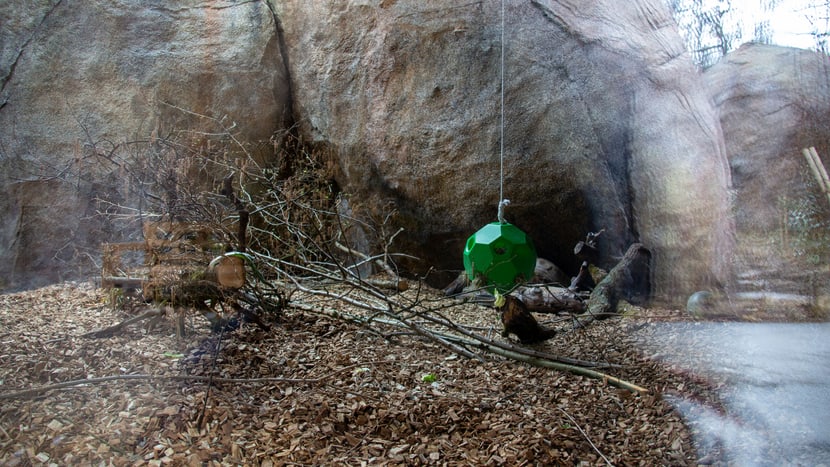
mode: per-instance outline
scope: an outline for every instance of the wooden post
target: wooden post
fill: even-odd
[[[216,280],[221,286],[236,289],[243,287],[245,283],[245,266],[242,258],[231,256],[224,256],[216,265],[215,271],[216,275]]]
[[[820,189],[828,199],[830,203],[830,178],[814,146],[809,148],[805,148],[801,151],[805,157],[812,172],[818,184]]]
[[[786,195],[784,195],[783,202],[781,203],[783,207],[781,222],[781,244],[782,248],[787,248],[789,244],[788,236],[789,232],[788,228],[789,216],[788,199]]]
[[[602,319],[616,314],[619,300],[624,299],[633,304],[645,304],[651,297],[651,251],[641,244],[636,243],[631,245],[621,260],[597,286],[592,293],[587,303],[588,308],[587,313],[596,319]]]

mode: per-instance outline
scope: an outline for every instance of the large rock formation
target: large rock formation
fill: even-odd
[[[573,245],[588,231],[606,230],[601,242],[606,267],[615,261],[632,241],[640,241],[653,249],[655,282],[661,295],[683,294],[703,284],[727,280],[732,229],[728,204],[729,173],[718,120],[665,7],[659,1],[611,2],[540,1],[508,3],[505,28],[505,133],[504,148],[505,196],[513,201],[506,217],[533,236],[540,254],[574,271]],[[387,0],[378,2],[352,1],[310,5],[300,1],[286,1],[282,7],[296,109],[303,133],[338,150],[343,188],[374,207],[387,198],[395,201],[409,232],[403,249],[420,253],[429,264],[458,269],[464,238],[495,217],[499,194],[500,62],[500,2],[438,3]]]
[[[102,179],[114,168],[98,156],[110,154],[115,147],[182,130],[220,131],[219,126],[236,126],[237,137],[246,141],[267,140],[283,123],[290,100],[272,12],[264,2],[203,2],[129,1],[85,2],[58,0],[47,2],[4,1],[0,6],[0,133],[0,289],[55,281],[89,265],[88,256],[98,256],[100,242],[116,238],[114,232],[101,232],[93,200],[99,191],[113,188],[112,180]],[[220,124],[195,114],[225,120]]]
[[[827,254],[826,248],[811,248],[810,243],[825,242],[825,227],[805,224],[820,221],[829,212],[826,199],[815,184],[802,149],[815,146],[827,164],[830,159],[830,134],[827,129],[830,121],[830,58],[823,54],[800,49],[754,44],[747,44],[729,54],[716,65],[707,70],[704,76],[719,111],[734,183],[737,233],[741,246],[742,274],[757,284],[761,279],[778,291],[814,292],[801,273],[808,272],[816,254],[820,257]],[[802,257],[795,263],[798,271],[781,269],[794,252]]]
[[[264,2],[190,2],[174,8],[164,2],[136,5],[128,1],[75,3],[64,0],[33,14],[22,1],[0,5],[2,24],[0,125],[5,219],[0,234],[0,273],[12,282],[68,267],[60,253],[83,250],[60,248],[62,239],[71,244],[86,228],[78,219],[91,210],[96,176],[80,177],[88,146],[101,146],[188,125],[182,110],[235,121],[248,140],[266,139],[293,117],[304,140],[329,148],[338,157],[338,184],[351,194],[355,212],[378,212],[392,200],[404,231],[397,248],[424,258],[414,268],[460,269],[463,242],[475,229],[495,218],[499,195],[501,2],[425,2],[410,0],[312,2],[293,0],[271,2],[275,17]],[[538,0],[508,4],[504,32],[505,81],[504,196],[513,200],[506,217],[531,234],[541,255],[574,271],[573,245],[589,231],[607,229],[600,242],[605,266],[612,265],[632,242],[640,241],[654,251],[654,279],[660,296],[681,296],[706,284],[727,281],[732,229],[727,194],[730,180],[718,121],[665,7],[657,0],[583,2]],[[44,190],[48,182],[82,189],[62,196],[63,208],[25,194]],[[94,250],[95,239],[77,242]]]
[[[830,60],[826,55],[801,49],[755,44],[748,44],[729,54],[716,65],[706,71],[705,78],[719,112],[736,192],[737,219],[739,229],[748,233],[778,232],[782,226],[784,197],[799,196],[805,189],[803,174],[808,182],[812,176],[801,151],[805,147],[827,145],[826,118],[830,112]]]

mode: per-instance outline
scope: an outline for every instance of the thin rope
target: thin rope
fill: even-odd
[[[499,223],[504,224],[507,222],[504,219],[504,208],[511,203],[509,199],[503,199],[499,202],[498,207],[498,217]]]
[[[499,194],[498,215],[498,221],[502,224],[506,223],[504,217],[504,208],[509,204],[509,200],[504,198],[504,121],[505,123],[504,110],[505,66],[504,61],[505,49],[504,45],[505,29],[505,0],[501,0],[501,32],[500,47],[501,51],[500,58],[500,78],[501,82],[500,89],[500,168]]]

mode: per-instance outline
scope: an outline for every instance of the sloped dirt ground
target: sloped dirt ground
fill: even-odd
[[[249,323],[220,337],[210,332],[203,318],[188,318],[189,337],[177,340],[170,318],[150,329],[138,324],[111,338],[86,338],[81,335],[129,318],[128,312],[110,309],[103,292],[89,283],[67,283],[26,292],[0,295],[0,462],[6,465],[600,465],[688,465],[718,463],[718,452],[696,452],[691,432],[661,394],[681,395],[718,407],[709,386],[645,358],[638,349],[638,339],[656,321],[683,319],[679,310],[637,310],[633,316],[603,321],[575,331],[568,319],[553,323],[562,334],[536,348],[558,355],[623,365],[604,372],[649,389],[649,394],[638,395],[601,381],[482,354],[484,362],[457,356],[442,347],[410,335],[380,337],[356,325],[290,309],[268,334]],[[497,316],[491,309],[472,304],[454,308],[454,320],[470,322],[499,339]],[[92,383],[27,394],[16,392],[84,378]],[[204,378],[211,375],[219,379],[210,384]],[[123,377],[104,382],[93,378]]]

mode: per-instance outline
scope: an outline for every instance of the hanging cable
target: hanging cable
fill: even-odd
[[[505,224],[506,222],[504,218],[504,208],[511,203],[509,199],[503,199],[499,202],[498,207],[498,220],[500,224]]]
[[[499,189],[498,220],[502,225],[506,222],[504,218],[504,208],[511,202],[504,198],[504,129],[505,123],[504,110],[505,66],[504,62],[505,50],[504,41],[505,33],[505,0],[501,0],[501,24],[500,53],[500,133],[499,141],[500,140],[499,158],[500,162]]]
[[[504,212],[510,201],[504,197],[505,99],[505,0],[501,0],[500,85],[499,173],[499,182],[498,223],[489,223],[467,239],[464,250],[464,266],[467,278],[471,280],[480,280],[492,290],[497,290],[503,294],[509,293],[519,284],[533,277],[537,258],[535,249],[529,237],[515,226],[505,221]]]

